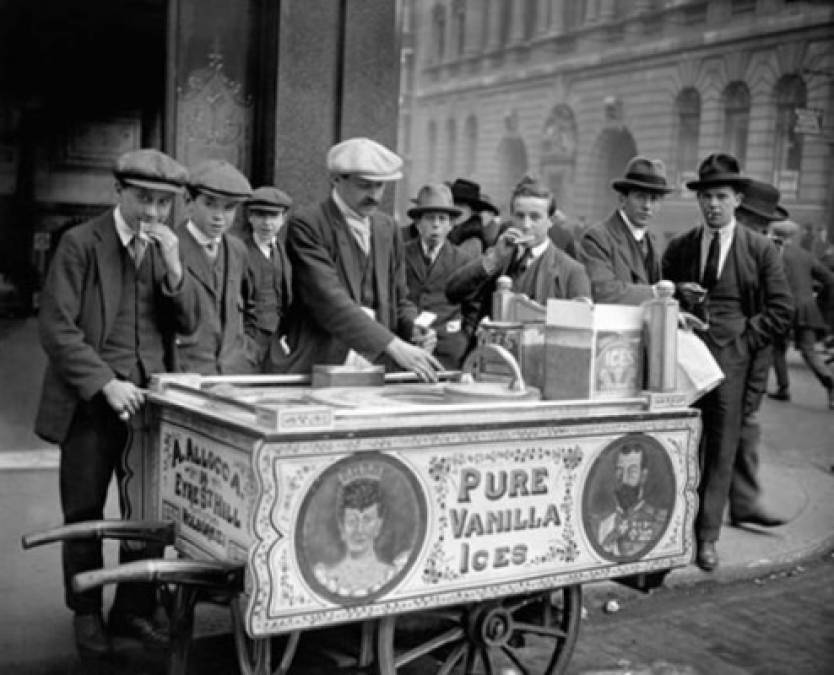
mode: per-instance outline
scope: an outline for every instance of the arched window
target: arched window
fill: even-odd
[[[437,127],[436,122],[433,120],[429,122],[427,132],[428,158],[428,173],[433,177],[437,168]]]
[[[455,170],[457,149],[457,134],[456,121],[453,119],[449,119],[446,126],[447,146],[446,162],[445,171],[448,177],[451,177]]]
[[[776,118],[775,139],[774,170],[777,184],[786,186],[790,183],[797,184],[801,165],[803,146],[803,136],[796,133],[797,114],[795,110],[805,108],[807,104],[807,93],[806,86],[802,78],[796,75],[786,75],[779,80],[775,89]]]
[[[466,48],[466,0],[455,0],[453,7],[454,30],[456,40],[457,56],[463,56]]]
[[[445,42],[446,28],[446,11],[444,6],[438,4],[434,6],[432,16],[433,31],[435,43],[435,60],[439,62],[443,60],[445,54],[446,40]]]
[[[694,172],[697,166],[699,154],[699,138],[701,114],[701,98],[699,92],[693,87],[687,87],[680,92],[676,100],[677,124],[677,149],[676,166],[678,179],[687,172]]]
[[[723,147],[726,152],[735,156],[741,165],[745,165],[750,112],[750,95],[746,84],[742,82],[732,82],[726,88],[724,94],[724,105],[725,117]]]
[[[478,130],[477,119],[474,115],[470,115],[466,120],[465,125],[466,152],[465,159],[465,173],[467,177],[471,177],[475,173],[477,158]]]

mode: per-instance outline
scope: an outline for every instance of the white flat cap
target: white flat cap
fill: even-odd
[[[379,181],[394,181],[402,178],[402,159],[397,155],[382,145],[370,139],[363,137],[358,137],[345,140],[335,145],[328,151],[327,160],[327,168],[331,173],[342,174],[353,174],[368,180]]]

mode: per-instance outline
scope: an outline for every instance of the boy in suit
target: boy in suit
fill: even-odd
[[[272,340],[278,341],[279,348],[283,337],[282,320],[292,301],[292,282],[291,267],[286,250],[286,225],[288,211],[292,204],[291,197],[277,187],[263,186],[255,190],[246,204],[247,219],[251,228],[245,239],[248,256],[246,280],[247,294],[254,300],[254,311],[247,314],[246,332],[258,345],[264,358]]]
[[[465,264],[473,257],[446,239],[452,224],[452,219],[460,214],[460,209],[454,206],[450,189],[445,184],[429,184],[420,189],[414,206],[408,210],[407,215],[414,220],[419,236],[406,243],[405,253],[408,296],[418,308],[436,315],[432,325],[437,334],[437,344],[434,354],[446,369],[459,369],[471,336],[462,324],[461,307],[448,301],[445,295],[445,287],[450,274]]]
[[[199,321],[197,290],[181,264],[178,238],[165,223],[188,175],[184,167],[160,151],[145,149],[123,154],[115,167],[117,204],[114,209],[63,234],[45,282],[39,320],[41,342],[49,359],[35,429],[38,436],[61,446],[60,481],[61,504],[66,524],[103,518],[108,486],[114,471],[121,485],[125,477],[123,455],[130,447],[130,418],[140,410],[150,375],[170,369],[174,332],[191,332]],[[110,650],[110,640],[102,620],[102,589],[77,594],[70,585],[75,574],[103,567],[100,541],[67,541],[62,549],[66,604],[74,613],[75,642],[80,652],[103,654]],[[150,648],[165,648],[169,639],[153,616],[156,604],[153,585],[127,584],[118,586],[109,619],[110,632],[141,639]],[[122,562],[140,559],[145,554],[122,547],[119,555]]]
[[[200,298],[201,320],[197,329],[189,334],[178,333],[176,344],[177,369],[181,372],[193,372],[205,375],[254,373],[259,371],[259,349],[257,343],[244,332],[245,316],[255,312],[251,290],[245,283],[247,268],[247,250],[241,239],[228,235],[239,206],[252,192],[249,182],[235,167],[223,160],[207,160],[192,168],[187,188],[187,220],[179,228],[183,261],[187,273],[195,279]],[[254,317],[247,321],[257,322]]]

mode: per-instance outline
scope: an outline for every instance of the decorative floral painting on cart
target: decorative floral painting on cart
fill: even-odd
[[[458,604],[685,565],[692,558],[692,527],[696,507],[698,419],[690,415],[648,420],[638,418],[609,422],[481,428],[336,439],[266,442],[255,451],[255,471],[260,483],[249,554],[250,595],[247,613],[247,631],[255,637],[443,605]]]

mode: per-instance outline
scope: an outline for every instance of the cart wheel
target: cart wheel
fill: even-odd
[[[387,616],[380,621],[377,645],[378,665],[381,675],[435,672],[439,675],[470,675],[475,674],[496,675],[506,667],[521,674],[559,675],[564,673],[578,636],[581,614],[581,586],[576,585],[536,594],[517,596],[464,606],[442,608],[398,616]],[[548,662],[544,670],[530,659],[533,654],[547,654]]]
[[[233,634],[239,667],[242,675],[284,675],[288,672],[297,648],[300,632],[296,631],[287,634],[284,639],[278,638],[250,638],[246,633],[239,597],[233,597],[230,604],[231,609]],[[274,655],[278,663],[273,671],[273,651],[276,647],[278,652]]]

